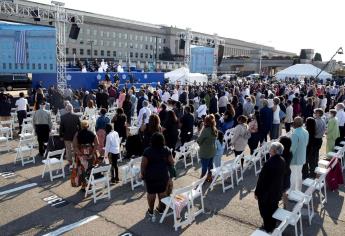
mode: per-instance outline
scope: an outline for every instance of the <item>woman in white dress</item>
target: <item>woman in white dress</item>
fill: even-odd
[[[95,132],[95,127],[97,115],[97,110],[94,104],[93,100],[89,100],[86,109],[85,107],[84,116],[87,120],[88,118],[89,124],[89,130]]]

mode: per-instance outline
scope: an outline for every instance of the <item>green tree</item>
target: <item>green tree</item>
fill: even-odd
[[[305,49],[302,49],[300,53],[300,59],[307,59],[307,55]]]
[[[320,53],[316,53],[314,57],[314,61],[318,61],[322,62],[322,57]]]

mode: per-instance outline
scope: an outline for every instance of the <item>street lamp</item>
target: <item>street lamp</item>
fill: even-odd
[[[328,62],[326,64],[317,75],[315,78],[315,81],[321,73],[325,70],[334,57],[338,54],[343,54],[344,52],[343,53],[343,49],[344,48],[340,47],[338,49]]]
[[[93,46],[94,40],[90,40],[86,43],[89,43],[87,44],[91,46],[91,61],[92,63],[93,58],[92,54],[93,56]]]

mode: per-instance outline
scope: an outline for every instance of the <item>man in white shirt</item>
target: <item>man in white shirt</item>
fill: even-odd
[[[197,111],[197,115],[199,119],[202,119],[204,115],[205,117],[207,114],[207,110],[206,101],[204,100],[203,99],[201,103],[203,103],[198,107]]]
[[[285,124],[285,128],[286,132],[289,132],[291,130],[291,126],[293,122],[293,112],[292,101],[290,100],[287,101],[286,115],[284,120]]]
[[[118,183],[119,181],[118,169],[117,160],[119,159],[120,155],[120,139],[118,133],[114,131],[111,124],[107,124],[105,129],[107,134],[106,138],[105,151],[105,157],[108,157],[109,161],[110,162],[112,166],[111,171],[111,182],[114,183]],[[115,171],[115,176],[114,173],[114,169]]]
[[[24,94],[22,91],[19,95],[20,97],[16,102],[15,104],[17,108],[17,114],[19,125],[19,134],[21,133],[23,120],[27,117],[27,113],[28,103],[27,99],[24,98]]]
[[[138,127],[141,127],[142,124],[147,124],[149,122],[149,118],[151,114],[151,112],[149,108],[148,107],[148,101],[144,100],[146,101],[143,101],[143,107],[140,109],[138,117],[138,124],[137,122]]]
[[[169,92],[165,90],[162,96],[162,101],[167,104],[169,99],[170,99],[170,93]]]

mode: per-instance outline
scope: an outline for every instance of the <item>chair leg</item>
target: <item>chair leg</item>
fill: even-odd
[[[65,178],[65,176],[64,165],[62,161],[61,163],[61,167],[63,178]]]
[[[46,164],[45,163],[44,168],[42,174],[42,178],[44,178],[46,168]]]
[[[169,206],[166,206],[166,207],[160,220],[160,223],[164,223],[163,222],[166,216],[169,209]]]

